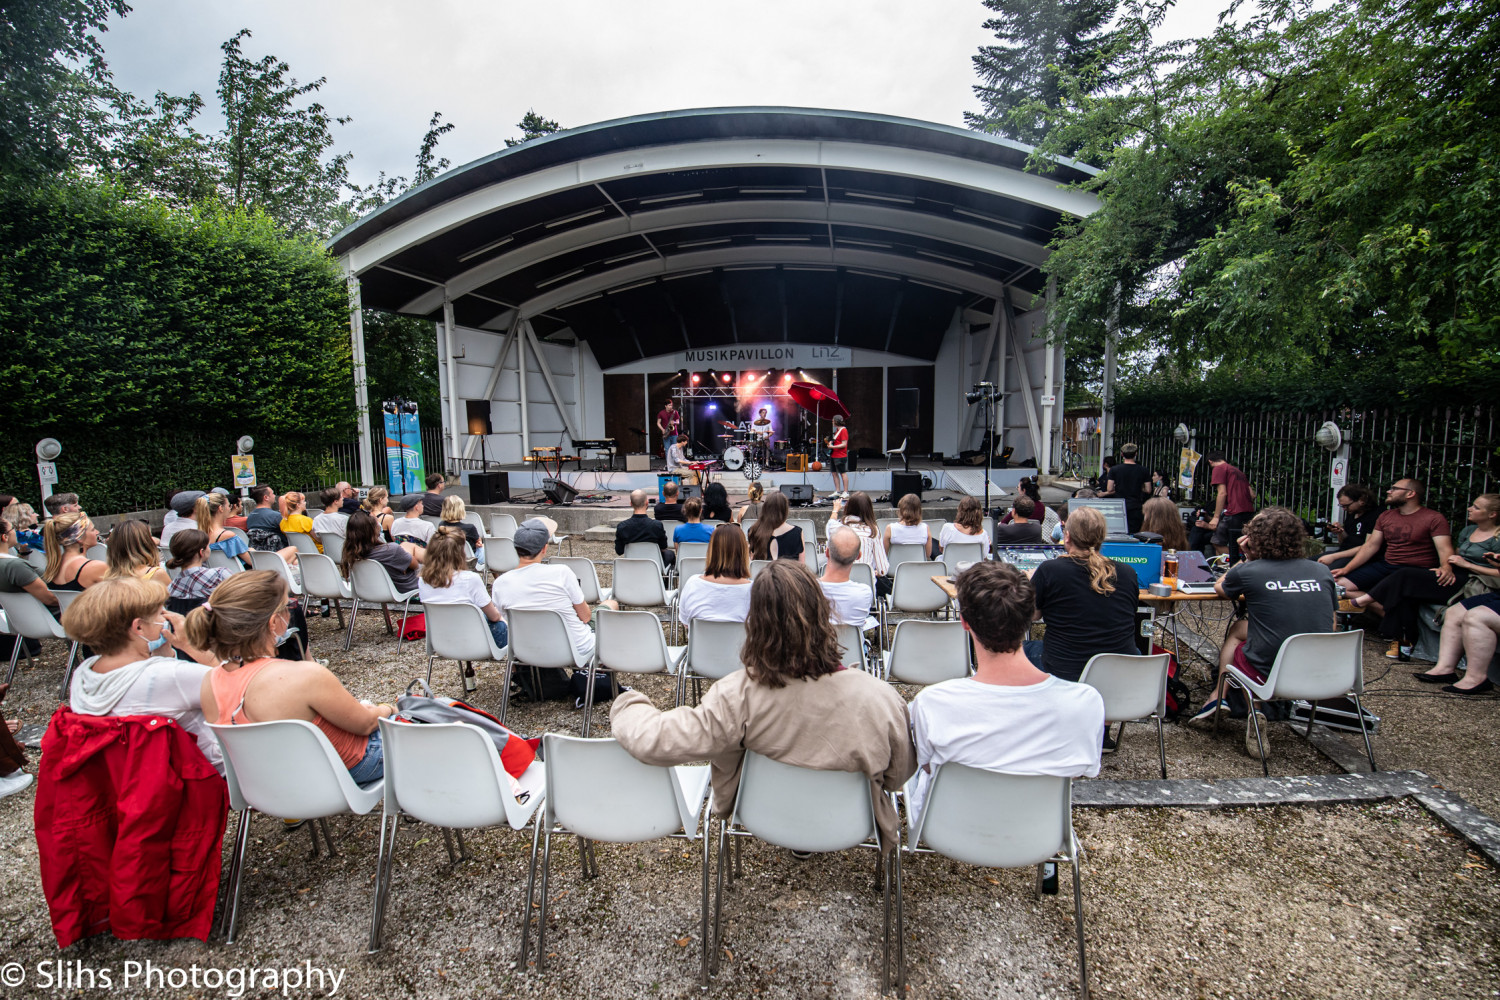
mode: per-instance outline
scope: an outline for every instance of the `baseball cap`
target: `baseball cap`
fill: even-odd
[[[519,554],[529,557],[534,556],[545,550],[546,546],[553,540],[557,526],[555,521],[546,517],[535,517],[522,522],[517,528],[513,537],[513,544]]]
[[[171,498],[171,509],[181,516],[186,517],[192,514],[195,502],[200,497],[205,495],[203,491],[191,490],[178,492]]]

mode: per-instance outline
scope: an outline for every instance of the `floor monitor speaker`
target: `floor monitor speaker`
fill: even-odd
[[[571,503],[578,493],[577,489],[563,481],[546,477],[543,481],[543,491],[549,502],[555,504],[562,504]]]
[[[786,496],[789,503],[795,505],[808,504],[814,500],[814,487],[810,484],[787,484],[783,483],[778,488]]]
[[[489,505],[508,501],[510,496],[507,472],[476,472],[469,475],[470,503],[476,505]]]
[[[900,499],[908,493],[915,494],[920,498],[923,491],[923,478],[920,473],[910,472],[892,471],[891,476],[890,505],[894,507],[898,506]]]

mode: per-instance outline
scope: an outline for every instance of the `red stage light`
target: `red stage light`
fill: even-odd
[[[694,373],[691,377],[691,383],[694,385],[698,385],[700,382],[700,374]]]
[[[722,381],[726,384],[732,383],[732,377],[729,373],[722,374]]]

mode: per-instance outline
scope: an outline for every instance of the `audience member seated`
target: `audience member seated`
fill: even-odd
[[[278,551],[288,547],[288,543],[281,529],[282,515],[280,509],[276,506],[277,496],[270,486],[261,485],[249,488],[249,496],[256,506],[247,513],[245,529],[250,548],[262,551]]]
[[[455,528],[462,533],[466,541],[475,554],[478,568],[482,570],[485,564],[485,558],[483,550],[483,542],[479,528],[471,522],[466,520],[466,507],[462,499],[456,495],[445,497],[443,508],[441,527]]]
[[[722,483],[713,482],[704,486],[702,491],[703,511],[702,517],[706,521],[715,521],[725,523],[738,520],[730,509],[726,490]],[[751,485],[758,486],[758,482]]]
[[[757,560],[776,559],[806,561],[805,541],[799,527],[787,523],[790,512],[789,503],[785,495],[779,491],[772,491],[765,496],[760,515],[747,533],[752,558]]]
[[[1028,476],[1021,479],[1018,485],[1019,494],[1029,497],[1033,503],[1033,519],[1042,522],[1042,538],[1060,542],[1061,538],[1059,515],[1043,503],[1036,478]],[[991,511],[991,516],[996,517],[996,524],[1009,524],[1015,521],[1014,503],[1011,508],[1002,512],[998,509]]]
[[[1101,733],[1105,723],[1103,699],[1095,688],[1061,679],[1038,669],[1021,649],[1035,612],[1035,589],[1022,573],[1007,564],[991,561],[974,564],[956,577],[960,621],[972,638],[976,667],[973,677],[948,680],[923,688],[909,706],[918,770],[909,791],[908,816],[920,818],[934,774],[945,762],[1012,774],[1068,777],[1097,776],[1101,768]]]
[[[396,542],[409,541],[421,546],[428,544],[435,531],[435,527],[431,522],[423,520],[424,495],[412,494],[403,498],[402,504],[404,516],[393,521],[390,531],[391,539]]]
[[[861,554],[862,538],[849,527],[839,525],[829,534],[824,571],[819,581],[822,590],[829,602],[833,624],[852,624],[863,629],[869,619],[875,596],[868,586],[850,579],[851,570]]]
[[[704,504],[697,498],[689,498],[682,506],[685,523],[677,526],[674,530],[672,536],[674,552],[682,542],[709,542],[714,531],[713,526],[703,524],[701,518]]]
[[[662,485],[662,501],[653,506],[653,517],[659,521],[684,521],[683,506],[679,499],[679,487],[675,481],[668,481]]]
[[[1174,550],[1179,552],[1188,550],[1188,539],[1186,527],[1175,503],[1168,499],[1160,497],[1153,497],[1145,502],[1142,509],[1142,531],[1154,533],[1161,536],[1161,545],[1164,551]]]
[[[383,777],[383,752],[376,720],[396,715],[393,705],[356,700],[333,673],[314,661],[276,659],[277,641],[289,626],[287,583],[279,574],[267,570],[237,574],[214,591],[209,601],[186,616],[186,633],[190,646],[208,652],[220,665],[207,673],[200,690],[204,716],[221,725],[296,719],[310,722],[324,733],[356,784],[367,784]],[[373,532],[375,521],[364,513],[363,518]],[[351,528],[361,516],[363,512],[351,516]]]
[[[934,547],[929,528],[923,522],[923,516],[921,498],[916,494],[905,494],[898,502],[899,523],[887,525],[882,534],[882,545],[888,555],[893,544],[918,544],[922,546],[924,553],[931,553]]]
[[[1011,511],[1011,519],[1009,523],[996,523],[994,543],[1001,546],[1043,544],[1043,521],[1033,518],[1037,506],[1032,498],[1023,493],[1015,498]]]
[[[422,494],[423,508],[423,515],[431,517],[441,517],[443,499],[442,494],[446,486],[445,479],[441,474],[433,473],[426,478],[427,493]]]
[[[668,548],[666,532],[661,522],[647,515],[649,495],[644,489],[636,489],[630,495],[632,514],[617,526],[614,544],[616,555],[623,556],[627,544],[638,542],[649,542],[659,547],[664,566],[673,566],[674,552]]]
[[[1377,503],[1375,493],[1363,484],[1346,484],[1336,493],[1336,500],[1344,515],[1343,521],[1328,524],[1328,530],[1338,544],[1337,549],[1326,552],[1317,560],[1331,568],[1348,562],[1364,544],[1375,527],[1382,512]]]
[[[1474,574],[1487,576],[1500,573],[1485,561],[1488,553],[1500,554],[1500,540],[1497,536],[1497,522],[1500,518],[1500,494],[1483,494],[1467,510],[1469,524],[1461,531],[1456,552],[1447,557],[1446,564],[1430,570],[1407,566],[1400,567],[1375,583],[1366,594],[1350,599],[1355,608],[1374,608],[1382,613],[1379,634],[1391,643],[1385,656],[1392,659],[1409,660],[1408,649],[1418,638],[1418,608],[1425,604],[1445,604],[1459,596],[1472,596],[1488,588],[1487,583],[1476,581],[1472,590],[1468,584]]]
[[[751,587],[751,602],[741,659],[745,668],[713,683],[698,706],[658,711],[646,695],[636,690],[616,698],[611,710],[612,734],[629,753],[648,765],[673,766],[707,759],[712,767],[714,810],[722,821],[732,816],[744,752],[749,750],[796,767],[863,773],[869,777],[883,851],[898,846],[898,817],[884,793],[898,790],[915,769],[906,705],[894,687],[861,670],[844,669],[827,599],[807,567],[779,559],[762,570]]]
[[[1193,721],[1211,721],[1216,713],[1231,711],[1224,697],[1224,670],[1230,663],[1253,680],[1262,683],[1269,674],[1284,641],[1293,634],[1333,632],[1338,591],[1328,567],[1305,557],[1306,532],[1301,519],[1284,507],[1266,507],[1251,519],[1239,541],[1245,559],[1231,568],[1215,587],[1219,596],[1232,600],[1243,598],[1247,615],[1230,626],[1219,655],[1219,680],[1207,704],[1193,717]],[[1246,746],[1252,756],[1258,753],[1252,722],[1247,722]]]
[[[44,527],[46,565],[41,578],[52,590],[81,591],[103,579],[107,569],[105,561],[88,558],[84,553],[98,542],[98,533],[86,514],[77,511],[53,516]]]
[[[508,641],[507,626],[478,573],[467,569],[464,534],[453,526],[445,525],[438,529],[426,550],[419,581],[420,600],[422,604],[472,604],[484,613],[497,646],[503,649]],[[448,502],[456,501],[457,497],[449,497]]]
[[[855,491],[847,500],[835,499],[830,515],[830,523],[839,523],[853,531],[861,540],[861,551],[858,561],[870,566],[875,578],[877,596],[887,596],[891,591],[890,567],[887,552],[876,532],[878,523],[869,495],[861,491]]]
[[[228,505],[227,515],[224,521],[224,527],[237,529],[242,532],[247,531],[247,514],[254,509],[254,501],[247,497],[242,500],[237,500],[225,494],[221,494],[216,490],[210,494],[223,496]]]
[[[347,482],[341,481],[335,485],[334,489],[338,490],[341,498],[339,512],[347,516],[351,515],[356,510],[360,509],[361,501],[357,490]]]
[[[1443,691],[1461,695],[1486,695],[1496,688],[1489,678],[1489,669],[1493,660],[1500,626],[1500,575],[1500,557],[1486,555],[1485,560],[1490,574],[1476,574],[1470,581],[1478,580],[1485,589],[1475,595],[1462,598],[1445,612],[1438,659],[1431,671],[1414,675],[1420,682],[1444,684]],[[1466,657],[1466,670],[1462,679],[1458,680],[1457,667],[1460,657]]]
[[[1349,603],[1341,604],[1341,610],[1356,611],[1360,608],[1351,602],[1366,593],[1380,581],[1405,566],[1434,571],[1440,585],[1451,584],[1453,575],[1447,563],[1453,551],[1450,527],[1446,518],[1423,505],[1425,486],[1419,481],[1408,477],[1400,480],[1388,489],[1386,496],[1387,509],[1379,515],[1374,529],[1346,563],[1332,569],[1333,577],[1343,584]]]
[[[1163,470],[1155,469],[1151,471],[1150,497],[1174,500],[1174,492],[1171,480]]]
[[[504,615],[513,610],[553,610],[559,612],[568,628],[573,645],[575,665],[580,668],[587,666],[594,652],[594,633],[589,627],[592,612],[584,599],[579,581],[568,566],[542,563],[548,545],[554,540],[556,525],[549,517],[529,518],[517,527],[513,539],[519,563],[517,568],[496,578],[491,591],[493,603]],[[631,495],[641,494],[638,510],[640,519],[656,525],[645,514],[644,490]],[[618,610],[618,601],[606,600],[600,606]]]
[[[321,490],[318,499],[322,511],[312,519],[312,531],[320,552],[324,551],[322,538],[330,535],[343,538],[347,527],[348,515],[341,512],[342,499],[337,487]]]
[[[161,546],[169,546],[172,537],[179,531],[194,528],[196,524],[193,515],[196,500],[204,495],[204,491],[193,490],[189,491],[175,491],[169,502],[169,509],[159,540]]]
[[[170,581],[168,574],[161,566],[160,551],[145,521],[125,520],[117,524],[111,532],[106,545],[106,571],[103,579],[130,577],[154,581],[165,587]]]
[[[16,504],[16,519],[13,523],[16,528],[20,545],[35,551],[43,551],[44,543],[38,516],[32,506],[26,503]]]
[[[742,622],[748,617],[751,587],[749,548],[743,532],[737,524],[721,524],[712,531],[704,572],[692,577],[683,584],[679,598],[679,619],[689,628],[693,620],[733,621]]]
[[[1049,536],[1048,536],[1053,543],[1060,544],[1062,540],[1068,513],[1068,503],[1059,503],[1053,512],[1058,521]]]
[[[1105,558],[1099,550],[1107,532],[1104,516],[1093,508],[1083,508],[1072,512],[1066,523],[1063,542],[1067,554],[1041,563],[1031,578],[1038,615],[1046,624],[1045,640],[1027,640],[1024,650],[1032,662],[1048,673],[1069,681],[1077,681],[1089,659],[1097,653],[1139,654],[1135,641],[1135,612],[1140,591],[1133,567]]]
[[[955,519],[952,523],[944,524],[938,539],[940,548],[945,549],[950,545],[956,543],[982,543],[984,558],[989,558],[991,551],[991,540],[984,530],[982,505],[978,499],[966,496],[959,502]]]
[[[371,489],[360,507],[374,517],[380,527],[383,539],[391,540],[390,530],[395,518],[395,513],[389,502],[390,492],[384,487],[377,486]]]
[[[81,507],[77,493],[63,492],[65,493],[53,493],[43,500],[44,507],[48,513],[50,520],[64,514],[81,513]]]
[[[366,559],[373,560],[383,567],[399,593],[405,594],[419,589],[418,568],[423,560],[423,548],[412,542],[393,543],[382,541],[378,524],[369,513],[359,510],[350,516],[346,531],[346,540],[340,564],[341,574],[351,580],[354,563]]]
[[[249,546],[245,539],[229,530],[227,525],[231,501],[222,494],[211,492],[199,498],[195,501],[194,516],[198,529],[208,536],[210,548],[231,559],[238,558],[247,569],[252,565],[248,554]]]
[[[760,507],[764,499],[765,491],[763,486],[760,482],[756,481],[749,484],[747,496],[747,504],[737,509],[734,514],[735,523],[742,523],[746,519],[756,520],[760,515]]]
[[[15,554],[14,549],[18,542],[18,533],[12,523],[0,518],[0,593],[29,593],[47,606],[55,609],[59,602],[29,563]],[[7,645],[5,649],[7,658],[11,649]]]
[[[183,616],[203,603],[218,586],[234,574],[227,568],[206,566],[209,550],[208,536],[194,527],[178,531],[173,535],[170,547],[171,558],[167,561],[167,569],[179,571],[177,577],[169,582],[166,610]]]
[[[304,494],[294,491],[286,494],[280,499],[279,506],[281,513],[280,529],[284,538],[293,532],[307,535],[316,542],[313,527],[313,520],[307,513],[307,500]],[[286,538],[289,545],[291,538]]]
[[[216,769],[223,771],[220,747],[205,721],[201,705],[202,683],[216,660],[186,639],[184,617],[166,610],[167,590],[156,581],[130,576],[105,579],[74,600],[62,617],[62,625],[70,638],[95,652],[76,668],[70,690],[70,707],[74,713],[97,716],[162,715],[173,719],[196,739],[200,750]],[[180,648],[192,659],[182,660],[173,654]]]

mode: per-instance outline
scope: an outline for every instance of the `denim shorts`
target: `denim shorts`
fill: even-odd
[[[351,778],[356,784],[364,785],[383,778],[383,746],[380,732],[378,728],[369,735],[365,754],[360,761],[348,769]]]

